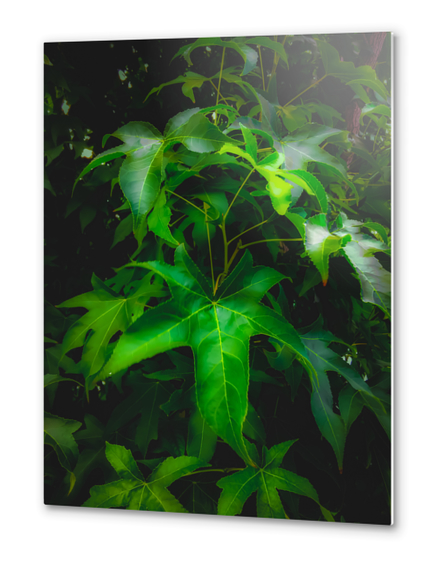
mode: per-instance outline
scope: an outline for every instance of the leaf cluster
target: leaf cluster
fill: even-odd
[[[78,248],[61,250],[59,234],[47,236],[45,334],[45,497],[47,503],[96,507],[388,524],[390,520],[390,441],[391,437],[390,328],[391,301],[390,140],[389,39],[384,43],[380,73],[363,62],[359,36],[353,34],[342,43],[334,36],[236,37],[186,40],[164,55],[183,68],[178,76],[159,69],[148,82],[145,46],[136,43],[119,72],[117,88],[108,91],[113,108],[124,115],[111,130],[98,128],[99,147],[90,146],[92,130],[79,118],[65,114],[64,103],[81,106],[89,95],[66,62],[65,53],[46,53],[46,181],[48,210],[80,231]],[[173,109],[168,91],[178,105],[161,124],[149,110],[145,119],[136,116],[135,107]],[[73,146],[75,175],[64,190],[68,167],[63,150],[67,144]],[[360,133],[353,135],[345,116],[355,102]],[[86,148],[92,151],[92,159],[85,165],[77,163]],[[79,252],[89,261],[74,272]],[[125,89],[133,90],[127,103]],[[165,43],[155,42],[163,53]]]

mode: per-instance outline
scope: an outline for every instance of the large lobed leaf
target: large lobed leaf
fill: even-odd
[[[123,332],[130,324],[140,317],[146,304],[151,297],[164,295],[159,284],[151,284],[152,274],[147,274],[131,294],[125,297],[115,292],[94,275],[92,279],[94,290],[63,302],[58,306],[70,308],[83,307],[89,311],[71,326],[64,337],[62,345],[61,360],[69,351],[78,347],[84,346],[81,362],[82,372],[87,380],[100,370],[106,360],[107,348],[111,338],[119,331]]]
[[[314,372],[305,350],[295,329],[281,316],[259,302],[267,291],[285,276],[268,267],[253,267],[250,253],[246,251],[239,263],[214,296],[207,281],[181,245],[175,251],[175,267],[156,261],[133,265],[147,268],[160,275],[166,280],[172,294],[172,299],[147,312],[122,335],[112,355],[98,377],[104,378],[142,360],[177,347],[190,346],[194,352],[197,404],[202,417],[213,431],[223,439],[249,464],[255,465],[248,453],[243,436],[243,426],[248,412],[249,358],[248,350],[250,337],[257,334],[264,334],[278,339],[291,348],[313,378]]]
[[[133,231],[140,244],[145,234],[145,219],[157,202],[164,170],[164,152],[173,145],[181,143],[192,152],[199,153],[207,153],[219,150],[226,143],[238,144],[238,142],[226,136],[203,114],[194,109],[182,112],[170,120],[163,135],[149,123],[141,122],[131,122],[118,129],[112,136],[122,141],[122,145],[108,150],[97,156],[81,173],[74,185],[89,172],[98,166],[116,158],[126,156],[120,169],[119,176],[120,186],[130,206],[133,218]],[[167,212],[162,218],[162,225],[160,218],[162,211],[157,204],[157,213],[151,218],[153,231],[159,235],[155,229],[162,231],[164,239],[173,244],[177,244],[168,229]],[[165,203],[159,198],[160,207]],[[104,140],[110,135],[105,135]]]

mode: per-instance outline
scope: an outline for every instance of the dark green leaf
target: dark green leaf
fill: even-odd
[[[143,477],[130,451],[121,446],[106,443],[106,455],[108,460],[122,479],[105,485],[93,486],[90,492],[91,496],[82,506],[87,507],[124,507],[128,509],[173,512],[186,512],[186,510],[179,502],[166,488],[174,481],[207,464],[194,457],[167,458],[154,470],[147,481]]]
[[[60,463],[70,474],[70,484],[69,493],[75,484],[75,476],[73,473],[78,457],[78,447],[72,434],[77,431],[82,424],[78,421],[62,418],[49,413],[45,411],[44,418],[44,443],[52,447],[56,453]]]

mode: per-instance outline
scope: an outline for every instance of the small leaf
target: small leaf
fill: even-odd
[[[316,491],[307,479],[279,467],[289,448],[295,441],[290,441],[273,446],[270,450],[264,447],[264,458],[260,466],[256,468],[248,467],[241,471],[219,480],[216,485],[223,489],[218,504],[218,515],[236,515],[241,514],[245,501],[257,490],[257,515],[260,517],[279,518],[283,519],[287,517],[280,499],[277,489],[284,490],[311,498],[322,508]],[[329,511],[325,510],[328,518],[333,519]]]
[[[351,239],[350,235],[340,237],[329,232],[327,225],[326,215],[319,214],[307,220],[305,224],[305,247],[308,254],[321,275],[323,285],[326,286],[328,280],[329,266],[329,257],[332,253],[336,252],[346,244]]]
[[[107,459],[122,479],[100,486],[93,486],[90,491],[91,496],[82,506],[87,507],[125,507],[129,509],[154,511],[177,512],[186,512],[186,510],[172,494],[167,490],[168,486],[181,477],[191,473],[196,469],[208,465],[199,459],[191,457],[168,458],[156,467],[147,481],[143,477],[130,451],[121,446],[107,443],[106,448]]]
[[[44,443],[51,446],[55,451],[60,463],[67,471],[72,473],[78,458],[78,447],[72,434],[78,430],[82,424],[78,421],[62,418],[49,413],[45,411],[44,418]]]
[[[176,246],[180,244],[172,235],[168,226],[171,218],[171,210],[166,204],[165,190],[163,188],[160,193],[153,209],[148,219],[148,224],[149,230],[153,231],[157,235],[170,244]]]

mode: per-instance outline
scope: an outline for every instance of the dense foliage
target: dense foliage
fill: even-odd
[[[390,477],[391,399],[390,342],[391,182],[390,37],[387,33],[334,35],[46,44],[45,51],[45,500],[47,504],[388,524],[391,511]]]

